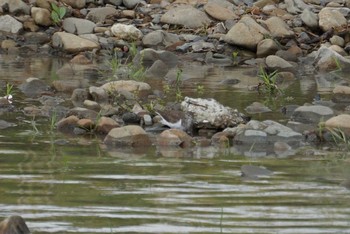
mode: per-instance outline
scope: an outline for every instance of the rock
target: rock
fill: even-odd
[[[97,24],[98,23],[104,23],[104,22],[108,16],[109,17],[114,16],[118,14],[118,10],[112,7],[101,7],[97,8],[91,8],[89,12],[86,17],[87,20],[90,20]]]
[[[298,57],[301,57],[287,50],[280,50],[276,52],[275,55],[282,59],[286,60],[287,61],[291,61],[296,62],[298,61]]]
[[[291,145],[299,146],[302,139],[302,134],[298,133],[287,127],[281,124],[271,120],[266,120],[261,122],[254,120],[250,120],[246,126],[237,131],[237,133],[234,138],[234,142],[242,144],[247,148],[252,147],[252,145],[259,147],[268,147],[272,148],[276,141],[282,142],[286,142]]]
[[[151,141],[147,133],[139,126],[133,125],[130,125],[126,126],[117,128],[113,128],[107,135],[104,140],[104,144],[111,146],[117,146],[142,147],[151,146]]]
[[[312,12],[309,8],[305,8],[300,16],[302,20],[305,25],[312,29],[314,29],[318,28],[319,25],[318,24],[319,20],[318,15]]]
[[[153,121],[151,116],[148,114],[143,115],[143,121],[145,126],[149,126],[153,125]]]
[[[186,133],[183,131],[179,129],[170,129],[162,132],[158,137],[158,145],[161,146],[178,146],[183,148],[188,147],[190,147],[192,144],[192,137],[191,137]]]
[[[265,177],[269,176],[273,174],[273,172],[263,167],[251,165],[242,165],[241,168],[242,177],[243,177],[246,179],[258,179],[261,177]]]
[[[34,21],[37,25],[44,26],[49,26],[53,24],[52,20],[51,19],[51,14],[49,10],[44,8],[32,7],[31,10],[31,14]]]
[[[86,4],[86,0],[63,0],[61,1],[68,5],[72,7],[72,8],[76,8],[79,9],[84,8]]]
[[[225,42],[236,45],[244,47],[251,50],[256,50],[257,44],[265,38],[265,36],[270,34],[268,31],[261,26],[253,19],[249,16],[243,16],[242,19],[231,28],[224,38]]]
[[[132,112],[127,112],[122,115],[122,120],[123,120],[125,124],[134,124],[139,125],[141,120],[141,117],[136,114]]]
[[[98,121],[95,128],[95,132],[100,134],[105,135],[109,132],[114,128],[120,127],[120,126],[116,121],[111,118],[102,116]]]
[[[100,104],[94,101],[89,100],[85,100],[83,103],[84,107],[87,107],[85,108],[90,109],[98,112],[102,109],[101,108]]]
[[[159,46],[160,45],[166,47],[174,44],[180,41],[179,36],[175,34],[166,32],[161,30],[157,30],[149,33],[144,36],[142,40],[143,45],[147,47]]]
[[[274,16],[266,20],[265,23],[268,29],[271,33],[273,37],[284,38],[288,38],[294,36],[294,33],[289,27],[281,18]]]
[[[73,79],[71,80],[56,80],[52,82],[52,88],[59,92],[72,93],[75,89],[80,88],[84,88],[88,86],[89,85],[83,82],[84,80]]]
[[[87,131],[90,131],[94,129],[95,125],[94,121],[93,121],[90,119],[79,119],[77,123],[78,127],[83,129]]]
[[[70,109],[67,114],[69,116],[75,116],[80,119],[90,119],[95,120],[97,119],[99,115],[96,111],[85,108],[80,107],[76,107],[71,109]]]
[[[84,55],[83,54],[79,54],[75,56],[70,60],[70,63],[75,64],[83,65],[92,64],[92,61]]]
[[[233,11],[220,5],[213,2],[208,2],[204,7],[205,12],[209,15],[215,19],[223,21],[231,19],[237,19],[238,17]]]
[[[2,0],[0,3],[1,13],[5,7],[6,8],[7,8],[9,13],[10,13],[13,15],[23,15],[21,14],[29,15],[30,13],[30,6],[23,1],[21,0]]]
[[[169,69],[169,68],[164,62],[160,60],[156,60],[152,65],[152,66],[147,69],[144,74],[145,78],[156,78],[160,79],[165,77],[164,76],[168,73]]]
[[[135,41],[140,40],[143,36],[142,32],[134,26],[133,25],[129,25],[117,23],[111,27],[111,33],[118,39],[120,39],[130,41]]]
[[[50,87],[43,81],[37,78],[35,78],[31,77],[31,78],[26,79],[26,81],[17,87],[26,95],[26,96],[34,98],[35,97],[37,97],[48,91]]]
[[[245,111],[249,114],[253,114],[262,113],[271,112],[272,110],[261,103],[259,102],[253,102],[252,104],[245,108]]]
[[[103,102],[107,102],[108,100],[108,95],[107,91],[103,88],[102,87],[98,87],[90,86],[89,89],[89,94],[92,96],[93,100],[99,103]]]
[[[224,106],[213,99],[209,99],[193,98],[185,97],[184,101],[181,103],[181,107],[184,112],[192,114],[193,118],[194,127],[199,128],[206,128],[223,129],[227,127],[232,127],[236,126],[241,123],[245,123],[245,116],[241,113],[236,110]]]
[[[325,122],[325,127],[328,128],[335,130],[340,130],[344,132],[347,136],[350,136],[350,115],[346,114],[340,114],[340,115],[332,117]]]
[[[15,41],[11,40],[3,40],[1,43],[1,48],[7,50],[13,48],[17,46],[17,43]]]
[[[110,94],[116,93],[116,94],[121,91],[136,92],[144,91],[148,91],[152,89],[151,88],[149,84],[132,80],[120,80],[116,81],[109,82],[101,86],[101,88],[105,90],[108,93],[112,93]]]
[[[319,25],[321,29],[325,32],[332,29],[341,27],[345,27],[347,25],[347,21],[346,19],[338,9],[334,8],[324,7],[326,8],[322,8],[318,15],[319,17]]]
[[[181,25],[187,28],[197,28],[204,27],[210,24],[211,21],[205,13],[189,5],[182,5],[184,6],[179,6],[171,9],[167,11],[166,12],[161,18],[161,22],[166,24],[170,24]]]
[[[67,18],[65,18],[62,23],[62,26],[65,31],[72,34],[78,34],[78,35],[82,34],[86,34],[93,33],[96,26],[96,24],[91,21],[84,19],[82,19],[71,17]]]
[[[69,134],[73,134],[74,130],[78,125],[77,124],[79,120],[79,118],[75,116],[70,116],[65,118],[64,118],[57,122],[57,130],[64,133]]]
[[[11,16],[9,15],[2,15],[4,16],[0,16],[0,31],[3,31],[15,34],[20,33],[18,32],[22,31],[23,27],[22,23],[21,23]]]
[[[123,5],[129,9],[132,9],[136,6],[141,3],[141,0],[123,0],[122,3],[123,1]]]
[[[330,108],[325,106],[317,105],[312,105],[310,106],[301,106],[297,108],[296,108],[291,117],[291,120],[306,124],[317,124],[321,121],[325,121],[334,116],[334,111]]]
[[[215,146],[225,147],[229,147],[230,145],[229,134],[226,132],[217,132],[219,133],[215,133],[211,138],[211,144]]]
[[[298,14],[302,12],[303,10],[304,9],[308,7],[302,0],[285,0],[286,7],[288,12],[292,14]]]
[[[317,52],[315,57],[314,64],[316,64],[316,68],[321,71],[330,71],[334,70],[339,69],[338,65],[338,63],[341,67],[346,69],[350,67],[350,59],[348,59],[342,56],[336,52],[324,46],[321,46]]]
[[[53,47],[60,48],[69,53],[73,53],[90,50],[97,49],[99,48],[99,44],[89,40],[76,36],[76,35],[64,32],[56,32],[52,37],[52,39]]]
[[[344,39],[342,37],[335,35],[334,35],[328,40],[330,41],[332,45],[337,45],[341,47],[344,47],[345,43]]]
[[[275,55],[270,55],[266,58],[265,62],[268,67],[272,69],[288,69],[293,68],[293,65],[288,62],[285,60]]]
[[[0,120],[0,129],[5,129],[11,127],[17,126],[17,124],[12,123],[2,120]]]
[[[265,39],[261,41],[257,44],[257,51],[256,53],[257,57],[266,57],[266,56],[275,54],[279,49],[279,48],[277,44],[274,40],[270,39]]]
[[[350,88],[349,86],[337,85],[333,90],[332,101],[336,103],[350,103]]]
[[[0,233],[3,234],[29,234],[31,233],[27,225],[26,224],[24,219],[20,216],[9,216],[11,217],[7,218],[0,223]]]
[[[173,53],[168,51],[165,51],[161,50],[157,51],[153,49],[148,48],[143,50],[138,54],[136,55],[133,61],[136,66],[142,65],[144,67],[151,67],[155,61],[159,60],[161,61],[169,67],[167,68],[172,68],[176,66],[177,65],[179,60],[177,56]]]

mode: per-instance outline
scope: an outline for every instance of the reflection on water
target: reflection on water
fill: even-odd
[[[43,233],[349,233],[350,221],[350,191],[340,184],[350,178],[349,161],[344,160],[343,156],[309,156],[277,157],[263,149],[258,152],[250,150],[242,151],[237,148],[219,149],[213,147],[185,150],[163,149],[105,149],[98,140],[80,138],[74,139],[47,131],[49,124],[47,120],[35,119],[39,133],[32,130],[29,124],[32,119],[20,113],[2,113],[2,119],[17,123],[18,127],[2,130],[0,141],[0,219],[17,213],[25,218],[31,231],[38,234]],[[201,81],[205,85],[207,97],[212,97],[224,104],[241,110],[254,101],[259,101],[260,97],[244,91],[244,87],[249,85],[250,79],[236,87],[223,83],[223,79],[236,79],[241,73],[220,68],[203,68],[199,73],[205,75],[204,80],[197,79],[193,74],[189,78],[194,83]],[[20,82],[32,76],[48,80],[59,79],[54,71],[64,67],[66,61],[43,58],[12,58],[11,62],[3,57],[0,64],[3,71],[0,80]],[[263,166],[272,171],[272,175],[256,180],[247,180],[242,178],[240,169],[242,165],[252,165]],[[285,94],[294,97],[294,102],[301,103],[311,99],[309,91],[312,87],[300,90],[298,81]],[[272,114],[275,120],[282,118],[276,111]]]
[[[0,153],[0,217],[7,217],[14,214],[20,214],[26,219],[31,230],[35,233],[348,233],[350,222],[350,191],[339,184],[350,176],[349,164],[337,159],[324,157],[311,160],[296,157],[287,159],[243,157],[232,153],[218,153],[213,157],[204,154],[196,158],[186,157],[158,157],[153,149],[146,154],[126,153],[119,157],[112,156],[107,152],[101,151],[96,141],[85,147],[71,145],[55,146],[54,155],[44,150],[50,147],[50,143],[38,140],[38,148],[27,152],[21,144],[4,144]],[[274,173],[270,176],[255,180],[246,180],[241,177],[240,167],[245,164],[264,166]],[[18,147],[16,151],[10,150]]]

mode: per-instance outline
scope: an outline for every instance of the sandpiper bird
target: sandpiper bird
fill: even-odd
[[[160,122],[164,125],[169,127],[170,128],[180,129],[186,131],[191,131],[192,125],[192,116],[188,115],[181,111],[173,110],[159,110],[155,113],[158,114],[161,118]]]

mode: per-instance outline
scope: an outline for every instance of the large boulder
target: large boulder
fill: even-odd
[[[244,16],[241,20],[232,27],[226,35],[224,40],[228,43],[244,47],[251,50],[256,50],[257,44],[264,39],[266,35],[270,35],[270,34],[267,30],[257,23],[254,19],[249,16]]]
[[[223,129],[229,127],[233,127],[246,122],[245,116],[241,113],[236,110],[229,107],[224,106],[213,99],[206,99],[185,97],[184,101],[181,104],[181,109],[186,113],[191,114],[193,123],[195,128],[206,128]]]
[[[148,135],[144,130],[144,129],[139,126],[135,125],[130,125],[126,126],[117,128],[113,128],[107,135],[104,140],[104,144],[111,146],[129,146],[136,147],[147,146],[151,146],[152,143],[149,136]]]
[[[327,31],[335,28],[344,27],[347,25],[347,21],[343,14],[336,8],[325,7],[320,11],[318,15],[319,17],[319,24],[320,28],[324,31]]]

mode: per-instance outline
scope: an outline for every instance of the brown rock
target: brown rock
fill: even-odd
[[[205,12],[215,19],[224,21],[230,19],[237,19],[238,17],[232,10],[225,8],[217,4],[213,3],[207,3],[204,8]]]
[[[104,135],[106,134],[114,128],[120,127],[120,125],[114,120],[108,117],[101,117],[98,121],[98,122],[95,129],[96,132]]]
[[[95,126],[94,122],[90,119],[79,119],[77,123],[78,127],[82,128],[89,131],[93,129]]]
[[[327,128],[334,129],[343,131],[347,136],[350,136],[350,115],[346,114],[343,114],[336,116],[329,119],[325,122],[325,127]]]
[[[0,234],[30,234],[30,231],[26,224],[24,220],[21,216],[10,216],[10,217],[4,220],[0,223]]]
[[[122,146],[140,147],[151,146],[152,143],[149,136],[148,135],[144,130],[144,129],[137,125],[129,125],[127,126],[120,127],[116,128],[113,128],[104,139],[104,143],[107,145],[114,146]]]
[[[216,146],[227,147],[231,146],[230,145],[228,134],[225,132],[219,132],[215,134],[214,134],[211,139],[211,143]]]
[[[31,9],[31,13],[32,17],[34,20],[36,24],[43,26],[48,26],[52,25],[51,14],[49,10],[44,8],[32,7]]]
[[[158,144],[161,146],[171,146],[190,147],[192,144],[192,137],[183,131],[178,129],[168,129],[170,130],[166,130],[161,133],[158,138]]]
[[[92,61],[86,57],[86,56],[82,54],[79,54],[75,56],[70,60],[71,63],[76,64],[92,64]]]
[[[57,130],[64,133],[71,134],[73,133],[74,128],[78,126],[78,124],[79,118],[75,116],[69,116],[69,117],[61,119],[57,124]]]

